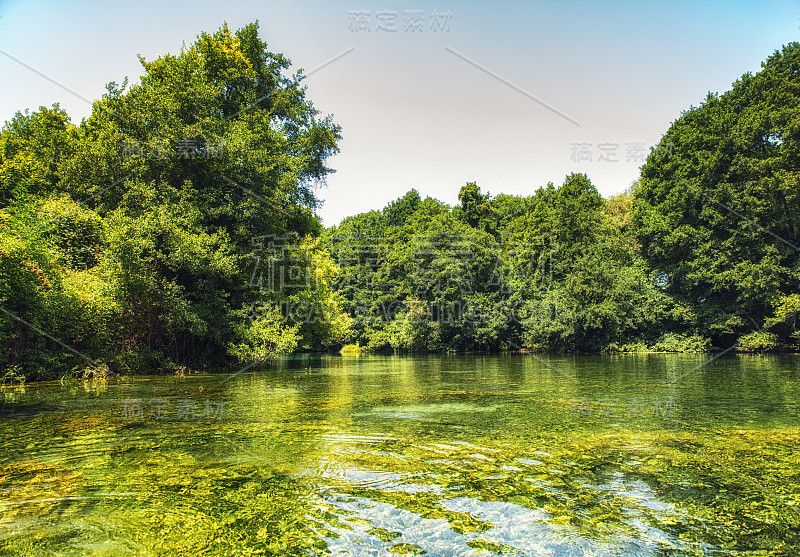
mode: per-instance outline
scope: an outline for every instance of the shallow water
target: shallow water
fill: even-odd
[[[105,382],[51,383],[4,389],[0,410],[0,555],[388,555],[393,554],[578,556],[799,555],[800,544],[800,361],[792,357],[657,355],[556,357],[512,356],[334,357],[285,359],[254,373],[176,377],[133,377]]]

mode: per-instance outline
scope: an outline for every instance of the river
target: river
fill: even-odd
[[[0,555],[183,556],[214,555],[387,555],[391,554],[569,556],[800,555],[800,359],[791,356],[697,355],[544,356],[515,354],[495,356],[333,356],[284,358],[256,371],[183,376],[137,376],[106,380],[43,383],[4,388],[0,412]]]

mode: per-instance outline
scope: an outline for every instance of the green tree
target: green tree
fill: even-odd
[[[8,205],[16,200],[23,201],[31,196],[42,195],[58,191],[64,165],[74,154],[77,147],[79,132],[71,123],[65,111],[56,104],[51,108],[41,107],[38,112],[17,112],[14,118],[5,124],[0,134],[0,207]]]
[[[475,182],[469,182],[459,190],[458,198],[461,205],[461,214],[466,222],[471,226],[476,227],[480,221],[485,215],[488,205],[488,195],[482,194],[480,189]]]
[[[101,347],[81,343],[89,334],[46,322],[48,293],[37,287],[33,300],[24,301],[9,287],[4,302],[18,316],[44,331],[60,330],[63,342],[87,347],[89,356],[117,354],[118,365],[140,369],[174,362],[197,365],[235,364],[238,359],[258,359],[310,344],[323,345],[342,337],[348,323],[329,287],[334,268],[324,252],[315,245],[302,260],[302,273],[317,277],[313,292],[293,287],[267,291],[253,283],[255,246],[272,237],[272,243],[302,245],[322,232],[314,188],[330,171],[325,162],[336,151],[341,128],[319,113],[306,98],[302,72],[286,76],[290,63],[284,56],[268,51],[255,22],[233,33],[226,25],[214,34],[205,33],[178,54],[141,61],[145,74],[136,85],[109,83],[107,95],[93,104],[92,114],[75,128],[58,106],[31,114],[19,114],[0,131],[0,202],[10,227],[4,240],[19,261],[30,261],[62,298],[75,299],[75,272],[89,273],[116,320],[115,335],[99,335]],[[288,302],[317,306],[323,317],[298,321],[296,313],[287,315]],[[19,346],[22,324],[2,315],[7,346]],[[45,238],[57,264],[49,280],[43,253],[30,243],[30,238]],[[62,350],[60,346],[29,345],[33,351]],[[15,284],[26,276],[9,275],[0,282]],[[40,213],[25,209],[32,198]],[[60,200],[70,195],[73,205]]]
[[[677,118],[643,166],[640,183],[636,190],[632,222],[646,258],[664,277],[668,293],[694,308],[704,332],[722,346],[730,346],[737,337],[767,327],[785,298],[797,291],[800,236],[800,145],[797,131],[800,127],[800,44],[792,43],[768,58],[757,74],[745,74],[723,95],[709,94],[699,107],[692,107]]]
[[[406,224],[411,216],[417,209],[422,201],[417,189],[412,189],[407,193],[403,197],[389,203],[383,210],[383,215],[386,223],[391,226],[402,226]]]

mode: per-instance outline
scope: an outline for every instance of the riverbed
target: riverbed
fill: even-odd
[[[800,542],[800,359],[791,356],[675,355],[552,356],[511,354],[487,356],[308,356],[284,358],[262,368],[205,375],[124,377],[103,380],[42,383],[2,389],[0,417],[0,555],[184,556],[211,555],[383,555],[387,554],[580,556],[799,555]]]

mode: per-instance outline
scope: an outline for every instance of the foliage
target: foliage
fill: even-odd
[[[666,332],[658,339],[653,346],[653,350],[657,352],[705,352],[710,348],[708,339],[696,334],[682,334],[671,332]]]
[[[0,318],[0,364],[22,365],[28,375],[54,375],[101,357],[119,370],[170,369],[176,365],[223,366],[256,361],[303,346],[325,346],[343,336],[349,323],[329,285],[336,270],[324,251],[315,247],[302,263],[303,272],[316,276],[314,290],[266,291],[253,284],[253,248],[259,238],[293,236],[308,243],[321,232],[313,188],[331,171],[324,163],[336,151],[341,129],[328,117],[322,117],[305,96],[301,74],[285,75],[290,63],[283,55],[272,53],[258,36],[257,23],[233,32],[224,26],[214,34],[201,33],[197,41],[177,54],[141,62],[146,73],[136,85],[109,83],[107,95],[94,103],[91,115],[76,127],[58,106],[18,115],[0,131],[0,306],[7,310]],[[287,302],[319,306],[322,320],[300,320],[285,312]]]
[[[322,239],[341,270],[336,285],[354,322],[346,341],[377,350],[438,351],[500,350],[515,346],[544,351],[597,351],[637,343],[653,348],[667,330],[677,339],[693,339],[681,345],[691,351],[706,343],[695,334],[692,311],[664,293],[638,252],[638,245],[630,227],[631,196],[627,194],[605,201],[585,175],[572,174],[558,188],[549,185],[529,197],[483,195],[476,183],[468,183],[459,194],[461,205],[451,208],[430,198],[421,201],[413,190],[381,211],[352,216],[326,231]]]
[[[63,166],[75,153],[79,135],[79,130],[71,124],[66,112],[56,104],[51,108],[41,107],[38,112],[30,113],[27,109],[24,113],[18,112],[12,120],[6,123],[0,136],[0,205],[4,206],[16,199],[26,199],[32,196],[48,194],[59,190]]]
[[[412,190],[383,208],[347,218],[323,231],[314,189],[331,171],[325,161],[336,152],[341,129],[306,100],[301,73],[286,75],[291,63],[260,40],[257,22],[233,32],[225,26],[173,55],[141,61],[145,74],[137,85],[110,83],[89,117],[76,126],[58,106],[18,114],[0,130],[0,366],[21,366],[27,376],[43,377],[103,362],[122,372],[250,364],[291,350],[316,350],[349,344],[375,351],[497,351],[514,347],[542,351],[700,351],[716,347],[758,351],[797,348],[800,270],[800,187],[798,135],[800,124],[800,44],[792,43],[770,57],[756,75],[746,74],[724,95],[709,94],[703,103],[680,114],[650,154],[639,178],[622,194],[604,200],[585,174],[569,174],[560,186],[549,183],[526,196],[484,193],[475,181],[463,185],[455,208]]]
[[[641,179],[634,195],[633,223],[645,259],[664,276],[665,290],[670,296],[693,308],[701,331],[720,346],[731,346],[736,338],[772,325],[781,300],[796,293],[799,276],[800,212],[800,172],[798,168],[798,130],[800,126],[800,44],[794,42],[768,58],[757,75],[745,74],[724,95],[709,94],[701,105],[687,110],[672,124],[643,167]],[[785,339],[791,331],[785,329],[777,332]]]
[[[737,350],[748,352],[761,352],[774,350],[779,347],[779,340],[776,334],[764,331],[757,331],[741,336],[737,343]]]

